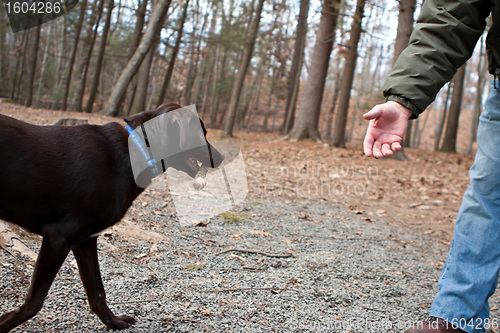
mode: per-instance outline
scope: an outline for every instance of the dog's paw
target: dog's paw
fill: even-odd
[[[110,321],[106,326],[110,329],[117,330],[124,329],[128,328],[136,322],[134,318],[130,316],[124,315],[120,315],[122,316],[117,316]]]
[[[120,315],[122,316],[117,316],[118,319],[130,324],[131,325],[135,324],[136,322],[136,321],[133,317],[125,315]]]

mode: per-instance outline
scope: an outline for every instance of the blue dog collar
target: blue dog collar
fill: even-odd
[[[130,137],[136,146],[139,150],[146,161],[152,173],[153,177],[157,177],[160,173],[155,160],[151,155],[148,150],[143,144],[141,137],[128,125],[125,128],[127,131]]]

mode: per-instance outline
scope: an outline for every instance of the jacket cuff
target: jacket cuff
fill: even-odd
[[[419,109],[409,100],[401,96],[397,95],[387,95],[386,97],[386,101],[393,101],[398,103],[409,109],[412,113],[412,114],[409,119],[416,119],[420,114],[421,113]]]

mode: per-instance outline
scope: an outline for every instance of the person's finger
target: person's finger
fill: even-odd
[[[364,152],[366,156],[371,157],[373,152],[372,149],[374,141],[374,140],[373,136],[368,131],[365,137],[363,145],[364,149]]]
[[[382,146],[380,142],[379,141],[375,141],[373,145],[373,156],[378,159],[383,157],[383,155],[381,151],[381,146]]]
[[[401,143],[399,142],[393,142],[391,146],[392,146],[392,150],[395,152],[397,152],[401,150],[402,148]]]
[[[363,115],[365,116],[363,116],[365,120],[371,120],[375,119],[379,116],[381,112],[381,108],[377,106],[376,106],[368,112]]]
[[[391,149],[389,144],[387,143],[383,143],[382,146],[381,151],[384,156],[388,157],[393,155],[393,151]]]

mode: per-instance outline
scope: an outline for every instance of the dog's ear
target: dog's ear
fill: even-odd
[[[143,124],[154,117],[155,115],[155,111],[146,111],[127,117],[123,118],[123,119],[127,124],[128,125],[134,129]]]
[[[132,125],[133,121],[133,117],[126,117],[122,119],[128,124],[126,125]]]

